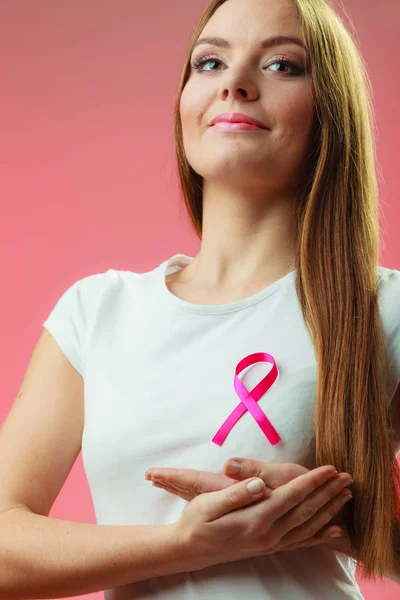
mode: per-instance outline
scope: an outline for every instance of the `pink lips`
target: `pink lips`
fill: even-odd
[[[234,129],[238,130],[243,129],[268,129],[265,125],[259,121],[247,115],[240,113],[223,113],[214,118],[211,122],[210,127],[220,124],[224,124],[222,126],[218,126],[218,129]],[[240,126],[236,126],[230,127],[229,124],[235,124]],[[245,124],[250,127],[242,126]]]

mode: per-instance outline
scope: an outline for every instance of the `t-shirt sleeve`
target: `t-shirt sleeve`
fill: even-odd
[[[90,319],[94,315],[96,304],[102,289],[106,284],[107,276],[114,271],[111,269],[104,273],[97,273],[76,281],[62,293],[43,325],[51,334],[64,354],[80,375],[84,378],[84,364],[87,336],[90,325]]]
[[[382,269],[381,272],[379,304],[391,368],[390,378],[388,383],[389,395],[389,404],[400,382],[400,271],[395,269]]]

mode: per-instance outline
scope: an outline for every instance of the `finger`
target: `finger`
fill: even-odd
[[[270,486],[270,480],[273,480],[275,476],[278,472],[281,472],[284,465],[275,463],[266,463],[266,462],[248,458],[231,458],[224,463],[223,470],[229,477],[239,480],[243,480],[252,477],[259,477],[263,479],[266,484]]]
[[[151,480],[156,480],[161,479],[167,481],[173,481],[179,479],[183,480],[184,479],[188,481],[195,478],[199,472],[198,470],[192,469],[163,468],[157,467],[153,467],[146,472],[146,477],[148,472]]]
[[[177,484],[176,483],[172,484],[168,482],[158,480],[154,482],[153,481],[153,485],[157,484],[157,487],[170,488],[172,488],[177,491],[188,496],[192,499],[198,495],[192,490],[186,488]]]
[[[156,487],[162,489],[187,501],[189,502],[194,498],[189,494],[185,493],[174,489],[174,488],[167,486],[161,485],[157,483],[153,482],[151,486]]]
[[[164,470],[157,470],[157,474],[152,475],[151,479],[157,483],[164,487],[170,486],[192,499],[200,494],[217,491],[233,485],[233,481],[229,477],[225,477],[225,475],[192,470],[195,476],[183,476],[184,469],[165,469],[165,478],[162,478],[161,473]]]
[[[277,521],[292,509],[296,507],[303,502],[306,497],[335,476],[335,472],[334,467],[324,465],[299,476],[274,490],[271,495],[271,501],[268,505],[267,510],[268,515],[273,521]]]
[[[307,520],[300,526],[293,528],[291,527],[287,534],[283,536],[282,541],[290,543],[302,542],[303,541],[313,537],[336,515],[351,498],[347,496],[343,493],[339,493],[324,506],[311,518]]]
[[[331,540],[329,536],[336,533],[341,531],[337,529],[332,530],[330,526],[325,527],[316,534],[310,538],[296,543],[290,544],[281,549],[285,551],[287,550],[289,551],[311,546],[315,546],[319,545],[326,544],[327,540]],[[280,541],[283,542],[283,540]]]
[[[170,484],[179,486],[191,492],[195,496],[201,493],[205,493],[219,490],[232,485],[232,480],[222,473],[216,473],[191,469],[161,468],[151,468],[151,480],[156,481],[163,481]]]
[[[306,537],[309,537],[336,516],[341,507],[337,508],[338,503],[340,504],[341,493],[349,484],[349,475],[342,473],[336,477],[332,478],[309,494],[301,504],[289,511],[276,522],[276,527],[282,527],[282,531],[287,532],[295,529],[298,534],[301,526],[307,533]],[[297,537],[294,541],[298,541]]]
[[[223,471],[231,478],[237,480],[242,480],[254,476],[262,478],[268,487],[275,489],[287,483],[291,480],[298,476],[309,472],[309,469],[297,464],[291,463],[269,463],[246,458],[231,458],[224,464]],[[230,466],[232,462],[238,464],[234,471]]]
[[[211,522],[221,517],[234,510],[250,504],[258,500],[267,498],[271,493],[265,485],[262,479],[251,478],[252,479],[232,484],[228,488],[202,495],[203,503],[203,509],[206,513],[208,522]],[[247,484],[254,484],[254,482],[259,482],[259,491],[255,491],[253,486]]]
[[[224,473],[225,473],[231,477],[244,479],[247,473],[247,477],[260,477],[262,470],[261,466],[263,462],[252,459],[246,458],[236,458],[234,457],[229,459],[224,463],[223,468]]]
[[[166,488],[170,486],[188,497],[193,498],[199,495],[196,491],[185,488],[175,483],[171,484],[168,482],[162,481],[157,479],[156,483],[161,487]],[[228,485],[222,486],[224,485],[216,486],[215,485],[215,489],[206,489],[203,493],[207,493],[211,491],[217,491],[221,489],[225,489],[225,488],[234,484],[234,480],[228,479]],[[271,492],[272,490],[266,486]]]

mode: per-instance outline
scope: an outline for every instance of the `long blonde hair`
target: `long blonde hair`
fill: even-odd
[[[372,127],[374,120],[370,83],[361,53],[339,16],[325,0],[292,0],[298,12],[313,79],[315,99],[315,135],[312,153],[307,158],[306,176],[299,187],[297,207],[298,223],[298,243],[296,288],[304,319],[314,346],[318,366],[315,416],[316,436],[315,467],[329,464],[354,476],[353,499],[343,509],[341,522],[349,538],[353,555],[362,569],[361,578],[377,580],[399,568],[400,530],[400,469],[391,445],[391,425],[385,398],[385,384],[390,367],[378,303],[377,268],[379,264],[379,211],[375,148]],[[174,128],[179,177],[185,203],[191,222],[198,237],[202,236],[202,179],[190,166],[185,155],[179,106],[182,92],[190,75],[190,59],[194,45],[209,19],[226,0],[213,0],[205,11],[194,30],[183,66],[176,99]]]

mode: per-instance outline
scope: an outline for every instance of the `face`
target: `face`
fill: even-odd
[[[260,42],[271,37],[286,36],[303,39],[295,7],[290,0],[229,0],[215,12],[198,39],[216,35],[228,41],[232,47],[226,48],[209,43],[195,47],[192,53],[190,76],[181,96],[180,109],[186,155],[191,167],[206,180],[228,185],[281,189],[297,182],[309,147],[314,110],[311,76],[306,77],[306,52],[301,46],[288,42],[264,49]],[[212,119],[222,113],[241,113],[257,119],[269,129],[236,131],[209,127]],[[204,60],[196,70],[194,64]]]

